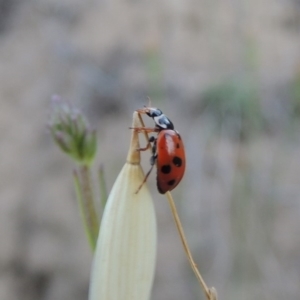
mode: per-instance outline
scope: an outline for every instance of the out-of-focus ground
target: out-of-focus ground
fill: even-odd
[[[72,183],[72,162],[55,147],[46,128],[51,95],[59,94],[73,102],[85,111],[98,130],[99,142],[99,162],[104,164],[109,189],[124,162],[129,142],[132,111],[147,103],[147,96],[170,117],[182,135],[186,146],[187,168],[184,180],[173,193],[196,261],[209,286],[215,286],[221,299],[299,299],[300,289],[300,61],[300,2],[295,0],[203,1],[162,1],[0,0],[0,256],[0,299],[86,300],[92,256],[81,225]],[[155,200],[159,235],[157,267],[152,299],[204,299],[185,257],[165,198],[156,191],[154,173],[148,181]],[[144,154],[144,166],[148,169],[148,155]]]

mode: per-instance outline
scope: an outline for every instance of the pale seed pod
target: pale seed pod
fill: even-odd
[[[127,157],[127,161],[116,180],[107,201],[101,223],[99,236],[96,247],[91,279],[89,296],[89,300],[149,300],[154,276],[156,256],[156,218],[152,199],[146,183],[145,182],[137,194],[136,191],[144,178],[144,174],[140,164],[140,152],[136,150],[139,146],[138,133],[133,130],[129,152]],[[138,114],[135,112],[133,116],[133,122],[132,127],[137,127],[141,126],[138,119]]]

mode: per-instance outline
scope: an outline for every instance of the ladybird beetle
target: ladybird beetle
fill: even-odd
[[[136,111],[139,113],[146,114],[154,120],[155,124],[155,128],[145,128],[147,127],[134,128],[135,130],[142,131],[149,133],[156,132],[158,137],[151,136],[149,139],[148,145],[144,148],[137,149],[141,151],[147,150],[151,146],[152,154],[150,161],[151,167],[137,191],[137,193],[147,179],[156,163],[157,171],[157,186],[159,193],[163,194],[174,189],[179,183],[184,175],[186,162],[185,157],[184,145],[180,135],[174,128],[174,126],[170,119],[159,109],[152,107],[145,107]]]

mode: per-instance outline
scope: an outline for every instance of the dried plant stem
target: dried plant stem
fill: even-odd
[[[145,125],[142,118],[140,114],[138,114],[138,117],[142,127],[145,127]],[[145,138],[147,142],[148,144],[149,142],[149,137],[147,132],[145,131],[143,131]]]
[[[172,196],[170,192],[167,192],[166,195],[173,215],[175,222],[177,228],[184,248],[186,254],[188,259],[197,279],[199,282],[204,292],[206,297],[208,300],[217,299],[216,295],[215,290],[214,288],[210,289],[206,284],[201,275],[198,269],[196,264],[193,259],[192,255],[187,242],[181,222],[178,213]]]
[[[195,263],[188,245],[180,219],[177,210],[172,196],[170,192],[167,192],[166,195],[173,215],[175,222],[177,228],[184,248],[185,252],[190,263],[192,269],[203,290],[205,295],[208,300],[217,300],[218,298],[216,290],[214,287],[208,288],[197,267],[196,263]],[[140,114],[138,115],[139,119],[143,127],[144,126],[145,126],[142,118]],[[147,141],[149,140],[148,134],[144,130],[144,134]]]

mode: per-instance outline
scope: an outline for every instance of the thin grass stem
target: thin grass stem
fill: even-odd
[[[179,233],[183,246],[184,250],[186,254],[192,269],[204,292],[207,299],[210,300],[217,299],[216,297],[216,293],[215,293],[211,291],[216,289],[210,289],[206,284],[197,267],[196,263],[195,263],[186,239],[184,232],[178,213],[172,196],[170,192],[167,192],[166,194],[174,219],[175,223]]]
[[[166,194],[175,222],[177,228],[183,245],[184,250],[186,254],[192,269],[205,295],[208,300],[217,300],[218,298],[216,290],[214,287],[208,288],[200,272],[197,267],[196,263],[195,263],[186,239],[184,232],[178,213],[172,196],[170,192],[167,192]],[[138,114],[139,119],[143,127],[144,126],[145,126],[142,118],[140,114]],[[148,135],[146,131],[144,131],[144,135],[147,141],[149,143],[149,139]]]

